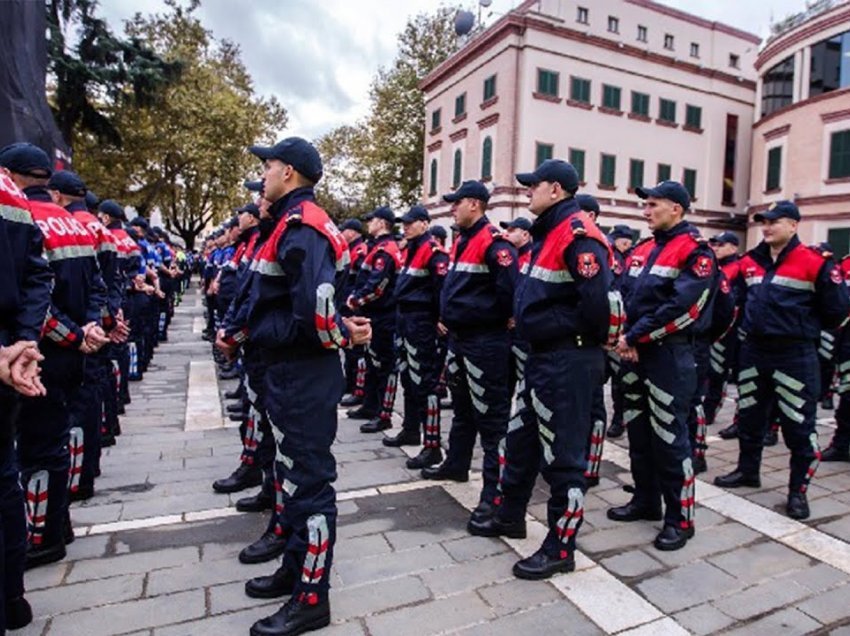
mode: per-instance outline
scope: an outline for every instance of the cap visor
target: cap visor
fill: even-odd
[[[268,147],[258,146],[255,145],[248,148],[249,152],[250,152],[262,160],[269,160],[272,156],[272,148]]]
[[[753,220],[756,222],[761,222],[767,220],[771,221],[779,218],[779,215],[774,214],[770,212],[766,212],[762,213],[758,213],[753,216]]]
[[[453,203],[463,198],[456,193],[448,193],[450,194],[446,194],[442,197],[445,202]]]
[[[501,221],[500,223],[499,221],[499,226],[504,229],[510,229],[512,224],[509,222],[505,221]]]
[[[531,186],[536,185],[539,181],[536,177],[534,173],[519,173],[515,175],[516,180],[521,184],[525,186]]]
[[[665,198],[655,189],[651,188],[635,187],[635,193],[638,197],[642,199],[646,199],[651,197],[656,198]]]

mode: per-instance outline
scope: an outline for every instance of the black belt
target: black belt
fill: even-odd
[[[665,337],[656,342],[660,345],[665,344],[689,344],[693,345],[696,341],[696,337],[692,334],[676,333]]]
[[[798,338],[782,336],[760,336],[748,335],[744,341],[749,341],[758,346],[763,347],[797,346],[805,344],[815,345],[817,341],[807,338]]]
[[[576,349],[592,347],[600,347],[599,343],[590,338],[579,335],[574,335],[543,341],[533,341],[529,343],[531,353],[535,354],[544,353],[565,349]]]

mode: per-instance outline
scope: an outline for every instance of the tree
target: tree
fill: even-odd
[[[453,22],[455,10],[444,7],[432,14],[419,14],[410,19],[398,37],[399,53],[390,68],[379,70],[370,88],[370,111],[364,121],[335,129],[320,139],[318,143],[333,159],[330,170],[326,170],[328,181],[341,180],[344,188],[330,187],[325,190],[326,195],[336,197],[338,192],[345,191],[359,197],[353,206],[365,209],[388,203],[397,206],[412,205],[422,197],[422,158],[424,151],[425,103],[418,83],[433,69],[456,50],[456,41]],[[353,207],[343,205],[337,200],[336,207]]]
[[[55,83],[52,108],[55,120],[65,140],[70,143],[78,129],[92,133],[102,142],[120,146],[122,139],[119,131],[103,108],[106,102],[122,101],[138,106],[151,105],[159,98],[165,87],[179,77],[181,65],[178,60],[167,62],[155,54],[136,38],[121,39],[113,35],[105,22],[95,16],[96,0],[46,0],[48,31],[48,68]],[[68,32],[76,32],[77,46],[68,46]]]
[[[195,1],[186,10],[174,0],[168,0],[169,13],[143,17],[138,13],[127,25],[128,35],[141,41],[166,60],[179,60],[182,66],[181,77],[166,89],[161,100],[148,106],[138,107],[119,100],[106,107],[124,141],[123,148],[99,143],[96,135],[83,131],[75,137],[79,172],[107,195],[133,206],[144,216],[155,207],[161,211],[167,228],[182,237],[188,248],[210,222],[220,220],[248,198],[241,184],[246,175],[257,171],[258,161],[245,150],[251,143],[271,143],[286,124],[286,111],[274,98],[265,99],[255,96],[251,78],[241,61],[239,47],[229,41],[216,41],[194,15]]]

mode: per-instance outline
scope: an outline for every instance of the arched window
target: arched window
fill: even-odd
[[[452,187],[456,188],[460,186],[462,178],[462,152],[460,149],[456,149],[454,155],[453,172],[453,176]]]
[[[488,136],[484,139],[482,148],[481,180],[492,179],[492,159],[493,143],[491,137]]]
[[[433,196],[436,195],[438,190],[437,187],[438,163],[436,158],[431,160],[430,167],[430,175],[429,196]]]

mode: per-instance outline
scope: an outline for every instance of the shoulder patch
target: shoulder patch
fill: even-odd
[[[709,256],[698,256],[692,268],[693,271],[698,277],[703,278],[708,277],[712,272],[712,258]]]
[[[506,267],[510,266],[513,262],[513,256],[508,248],[502,248],[496,251],[496,259],[498,263],[501,267]]]
[[[600,270],[600,265],[594,253],[590,252],[586,252],[578,255],[577,262],[577,268],[578,272],[582,277],[590,279],[597,275]]]

